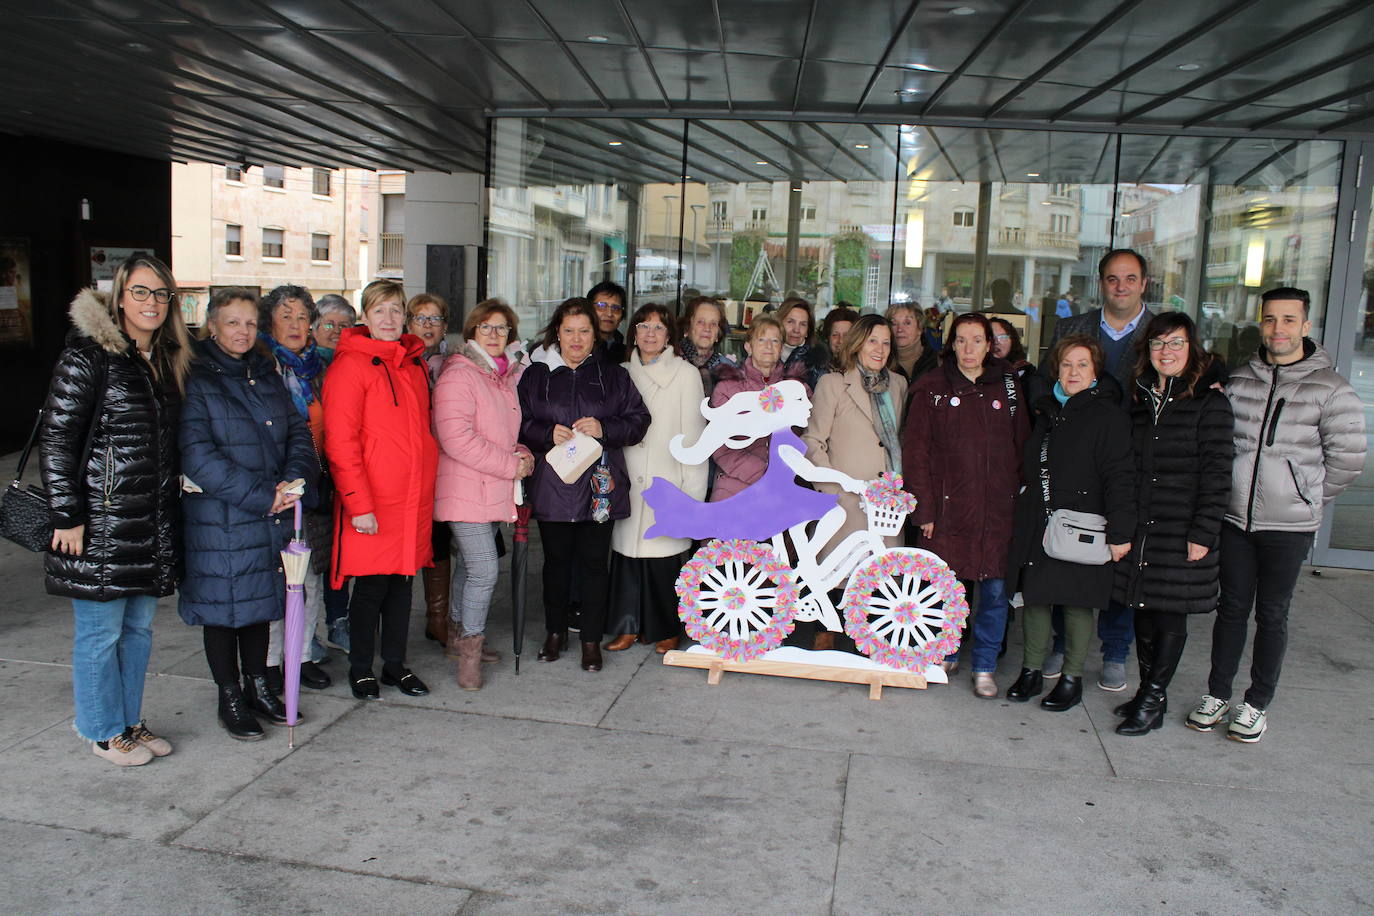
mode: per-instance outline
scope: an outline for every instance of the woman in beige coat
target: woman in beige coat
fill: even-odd
[[[860,480],[874,480],[882,473],[899,474],[901,470],[901,448],[900,435],[908,381],[894,370],[895,360],[891,325],[882,315],[864,315],[849,329],[835,357],[841,371],[822,375],[815,390],[810,424],[802,437],[807,447],[806,457],[818,466],[833,468]],[[825,549],[833,549],[849,534],[868,526],[858,495],[844,492],[835,484],[817,484],[822,491],[837,494],[846,513],[845,523],[832,537]],[[818,629],[814,648],[831,648],[833,634]],[[899,546],[899,538],[885,538],[889,546]]]
[[[655,477],[662,477],[696,499],[705,500],[708,476],[708,464],[686,465],[673,458],[668,449],[669,441],[681,434],[686,442],[696,442],[707,423],[700,409],[705,396],[701,375],[695,366],[672,351],[673,319],[665,307],[649,303],[638,310],[631,320],[631,348],[626,367],[649,412],[652,420],[643,441],[623,449],[630,483],[630,517],[616,521],[612,534],[611,580],[607,634],[618,634],[606,647],[610,652],[628,649],[637,639],[654,643],[660,655],[677,647],[681,633],[675,582],[692,542],[686,538],[644,537],[656,518],[642,496]]]

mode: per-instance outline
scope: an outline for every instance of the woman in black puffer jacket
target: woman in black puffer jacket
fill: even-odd
[[[1224,367],[1202,348],[1193,321],[1181,312],[1168,312],[1155,316],[1146,328],[1136,368],[1132,412],[1137,467],[1138,527],[1129,556],[1118,567],[1113,598],[1134,609],[1140,684],[1135,697],[1114,710],[1126,719],[1116,727],[1119,734],[1139,735],[1160,727],[1167,708],[1166,690],[1178,664],[1186,639],[1186,615],[1213,612],[1218,599],[1219,563],[1217,546],[1231,487],[1233,413],[1227,397],[1211,385],[1225,380]]]
[[[111,295],[85,290],[72,302],[71,317],[75,326],[56,365],[44,413],[40,442],[42,473],[54,535],[45,563],[47,591],[73,599],[75,618],[73,674],[76,732],[93,743],[95,754],[119,765],[137,765],[171,752],[170,744],[147,730],[141,715],[142,694],[151,644],[151,622],[158,597],[170,595],[176,586],[180,554],[176,449],[177,411],[189,365],[189,342],[170,270],[155,258],[138,255],[116,269]]]

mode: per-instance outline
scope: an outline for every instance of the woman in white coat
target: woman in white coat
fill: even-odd
[[[674,321],[667,308],[648,303],[637,311],[631,321],[632,345],[626,367],[651,415],[650,427],[641,443],[623,449],[631,487],[629,517],[616,521],[612,536],[611,580],[607,634],[618,634],[605,648],[610,651],[626,650],[638,640],[655,643],[660,655],[678,646],[681,633],[675,582],[692,542],[688,538],[644,537],[656,519],[642,496],[656,476],[666,479],[697,500],[704,500],[708,481],[707,464],[685,465],[673,458],[667,446],[674,437],[682,434],[687,442],[695,442],[707,423],[701,412],[704,390],[699,370],[673,351]]]

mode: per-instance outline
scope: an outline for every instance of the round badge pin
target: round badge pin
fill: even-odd
[[[1000,400],[995,400],[991,403],[994,409],[1001,409],[1002,405]]]
[[[957,407],[960,403],[960,399],[958,396],[954,396],[949,399],[949,405]]]

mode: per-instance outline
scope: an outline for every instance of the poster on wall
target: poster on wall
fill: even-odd
[[[111,292],[114,274],[120,265],[136,254],[153,255],[153,247],[147,246],[134,248],[126,247],[100,246],[90,248],[90,285],[99,291]]]
[[[32,318],[30,254],[30,247],[28,239],[0,237],[0,345],[32,345]]]

